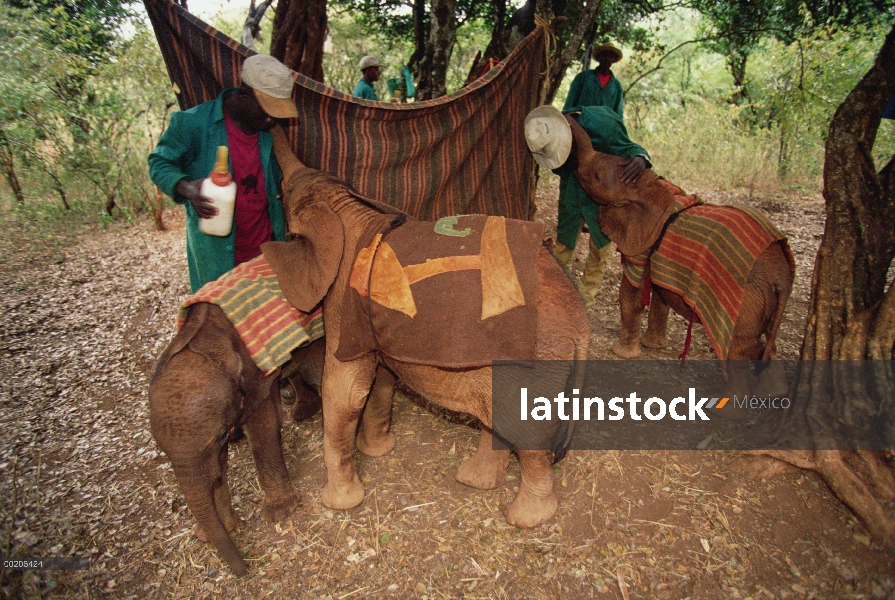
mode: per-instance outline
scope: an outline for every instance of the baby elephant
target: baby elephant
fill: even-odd
[[[194,532],[201,540],[211,542],[224,560],[237,575],[246,574],[247,566],[228,534],[239,521],[232,507],[227,481],[228,435],[241,426],[250,440],[260,483],[265,495],[262,511],[267,520],[280,521],[287,517],[300,501],[290,482],[282,450],[279,374],[265,377],[253,361],[235,329],[219,307],[204,302],[192,306],[184,324],[162,355],[150,383],[149,396],[153,436],[170,461],[188,505],[197,522]],[[292,362],[282,369],[318,388],[323,368],[323,339],[294,352]]]

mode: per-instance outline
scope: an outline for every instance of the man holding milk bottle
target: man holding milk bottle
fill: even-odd
[[[282,175],[273,153],[271,129],[279,118],[297,118],[298,112],[292,97],[293,79],[291,70],[269,55],[254,55],[243,61],[240,87],[226,89],[217,98],[187,110],[174,113],[156,148],[148,157],[150,177],[160,190],[186,207],[187,253],[191,291],[195,293],[206,283],[216,279],[239,264],[259,256],[262,242],[285,239],[285,224],[283,208],[278,198]],[[227,204],[221,204],[233,193],[214,185],[227,187],[223,163],[229,154],[229,172],[236,187],[232,217],[227,218]]]

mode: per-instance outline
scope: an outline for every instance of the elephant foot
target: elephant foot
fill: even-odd
[[[551,491],[547,496],[537,496],[520,488],[520,491],[507,510],[506,521],[510,524],[520,528],[530,528],[545,523],[553,517],[557,509],[558,501],[555,493]]]
[[[641,340],[641,344],[646,347],[653,349],[665,349],[668,345],[668,338],[666,334],[651,334],[648,330],[643,336]]]
[[[281,522],[291,515],[294,510],[300,503],[299,495],[291,491],[283,499],[275,501],[269,501],[266,497],[262,509],[262,514],[268,521],[277,522]]]
[[[312,417],[321,410],[322,404],[320,396],[313,390],[301,383],[297,385],[293,384],[292,388],[296,393],[291,412],[291,417],[296,424]]]
[[[351,481],[346,484],[338,485],[333,483],[331,478],[327,483],[323,489],[321,495],[321,501],[326,507],[337,510],[346,510],[354,507],[358,505],[363,501],[365,492],[363,486],[355,473],[352,477]]]
[[[506,480],[506,474],[509,458],[509,451],[497,451],[491,450],[488,454],[483,453],[481,448],[460,466],[455,476],[456,481],[468,486],[483,490],[493,489],[503,484]]]
[[[624,359],[629,359],[638,357],[641,353],[641,349],[639,340],[637,340],[632,343],[623,343],[622,340],[618,340],[611,348],[611,351],[617,356]]]
[[[384,455],[394,449],[396,442],[395,435],[390,432],[383,435],[375,436],[367,436],[363,430],[358,435],[356,441],[356,445],[359,451],[367,456],[374,457],[379,457]]]

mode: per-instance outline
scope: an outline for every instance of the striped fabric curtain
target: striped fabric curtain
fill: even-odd
[[[397,104],[357,99],[296,73],[294,95],[300,117],[283,124],[298,158],[306,164],[341,177],[363,195],[393,206],[420,220],[434,220],[447,215],[474,214],[500,215],[520,219],[527,219],[534,163],[523,136],[524,116],[537,105],[539,76],[544,60],[544,29],[539,27],[516,47],[510,56],[473,83],[451,95],[424,102]],[[216,97],[223,89],[238,85],[241,61],[254,53],[168,0],[144,0],[180,105],[184,110]]]

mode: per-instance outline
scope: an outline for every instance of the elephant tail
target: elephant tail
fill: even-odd
[[[566,391],[570,396],[574,394],[574,390],[583,391],[585,387],[586,373],[590,343],[589,321],[587,329],[580,332],[575,344],[575,351]],[[553,464],[557,464],[564,456],[570,446],[574,431],[574,421],[568,420],[565,428],[561,427],[555,432],[553,445],[554,453]]]
[[[765,332],[766,344],[762,359],[764,362],[770,360],[776,349],[776,338],[782,323],[785,308],[792,290],[794,278],[794,273],[791,269],[788,277],[775,282],[774,289],[776,304],[773,319]],[[777,243],[783,255],[787,255],[790,251],[783,244]],[[787,257],[785,259],[791,263],[791,259]]]

